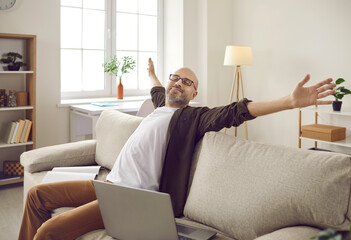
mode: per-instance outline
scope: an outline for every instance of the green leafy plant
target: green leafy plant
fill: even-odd
[[[114,76],[122,78],[123,75],[131,72],[136,66],[136,61],[130,56],[123,56],[120,61],[117,57],[118,56],[114,56],[110,61],[106,62],[103,64],[104,70],[104,72],[108,72],[111,76]]]
[[[327,229],[322,231],[317,234],[318,235],[309,239],[311,240],[342,240],[342,234],[341,234],[334,230],[330,228]]]
[[[335,97],[335,101],[337,102],[342,99],[345,95],[351,94],[351,92],[348,88],[347,90],[344,86],[340,86],[335,89],[336,91],[336,93],[332,95]],[[340,85],[342,83],[346,81],[342,78],[338,78],[335,82],[336,85]]]
[[[19,67],[26,66],[26,64],[24,62],[20,61],[18,61],[18,59],[22,59],[24,57],[20,54],[15,52],[10,52],[6,54],[4,54],[2,55],[6,57],[0,59],[0,63],[1,62],[5,64],[8,64],[8,66],[14,66]]]

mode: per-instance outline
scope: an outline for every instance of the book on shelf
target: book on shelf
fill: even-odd
[[[101,166],[80,166],[78,167],[54,167],[51,171],[47,172],[47,173],[41,183],[48,183],[65,181],[76,180],[94,180],[96,176],[99,172]]]
[[[24,126],[20,139],[20,141],[18,142],[23,143],[26,135],[26,131],[27,132],[30,120],[26,119],[24,120],[25,122]]]
[[[105,102],[101,102],[99,103],[91,103],[91,105],[102,107],[107,107],[118,106],[118,105],[117,103]]]
[[[28,125],[28,129],[27,127],[25,135],[23,142],[25,143],[28,142],[29,135],[32,127],[32,121],[29,121]]]
[[[13,144],[15,140],[15,138],[17,134],[19,126],[19,122],[15,122],[16,124],[14,131],[12,135],[10,143]]]
[[[25,121],[21,119],[19,119],[18,122],[19,122],[19,126],[15,137],[14,142],[15,144],[19,143],[23,130],[25,123]]]
[[[11,144],[22,143],[28,142],[29,135],[32,127],[32,121],[27,119],[22,120],[20,119],[21,120],[11,122],[6,125],[4,129],[4,134],[2,137],[2,141],[7,144]]]
[[[4,133],[5,133],[3,137],[3,141],[7,144],[10,144],[11,142],[12,137],[16,126],[16,122],[9,122],[5,127]]]

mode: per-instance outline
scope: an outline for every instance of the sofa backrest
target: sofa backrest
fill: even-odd
[[[97,121],[95,130],[96,132],[96,150],[95,161],[100,165],[106,168],[111,170],[115,162],[118,155],[125,143],[141,122],[143,118],[127,114],[114,110],[104,110]]]
[[[257,237],[287,226],[304,225],[315,226],[321,228],[331,227],[338,230],[347,230],[350,223],[349,210],[351,171],[350,156],[341,154],[311,151],[247,141],[220,133],[208,132],[204,137],[194,160],[198,160],[194,176],[184,212],[185,216],[221,230],[240,240],[253,239]]]

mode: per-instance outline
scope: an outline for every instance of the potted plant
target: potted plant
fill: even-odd
[[[334,229],[328,228],[318,233],[318,235],[311,238],[309,239],[312,240],[342,240],[342,235],[340,234],[336,231]]]
[[[7,66],[8,71],[18,71],[22,66],[26,66],[26,64],[24,62],[20,61],[18,61],[18,59],[22,59],[24,57],[20,54],[15,52],[10,52],[6,54],[4,54],[2,55],[6,57],[0,59],[0,62],[5,64],[9,64]]]
[[[315,236],[310,238],[310,240],[350,240],[350,232],[346,231],[342,232],[339,232],[333,229],[329,228],[320,232]]]
[[[117,57],[118,56],[114,56],[110,61],[106,62],[103,64],[104,70],[104,72],[108,72],[111,76],[115,76],[117,79],[119,76],[119,83],[117,87],[117,98],[119,99],[123,99],[123,93],[122,76],[125,74],[129,73],[134,69],[136,65],[136,61],[130,56],[123,56],[120,61]]]
[[[341,109],[342,101],[339,101],[346,95],[351,94],[351,91],[343,86],[340,86],[335,89],[336,93],[332,95],[335,97],[335,101],[333,103],[333,110],[336,111],[340,111]],[[342,78],[338,78],[335,83],[336,85],[340,85],[342,83],[346,81]]]

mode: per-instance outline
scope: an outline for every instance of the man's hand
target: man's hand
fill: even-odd
[[[330,78],[325,80],[318,83],[313,86],[309,87],[302,87],[311,79],[309,74],[300,82],[299,82],[293,91],[289,96],[274,100],[268,101],[248,102],[247,105],[249,111],[252,116],[261,116],[289,109],[308,106],[318,104],[320,105],[325,104],[331,104],[333,101],[324,101],[318,100],[328,96],[335,93],[335,90],[328,90],[334,88],[337,84],[328,84],[333,80]]]
[[[151,58],[149,58],[148,61],[148,73],[149,77],[153,77],[156,76],[155,73],[154,68],[154,64]]]
[[[318,105],[332,104],[332,101],[322,101],[318,99],[324,98],[330,95],[335,93],[335,90],[329,90],[336,86],[336,84],[329,84],[332,80],[333,79],[329,78],[314,85],[310,87],[302,87],[310,80],[310,76],[308,73],[305,78],[300,82],[297,85],[290,96],[291,100],[291,108],[304,107],[317,104]]]
[[[149,58],[148,63],[148,72],[151,82],[152,86],[162,86],[162,85],[159,81],[155,73],[154,66],[154,64],[151,58]]]

